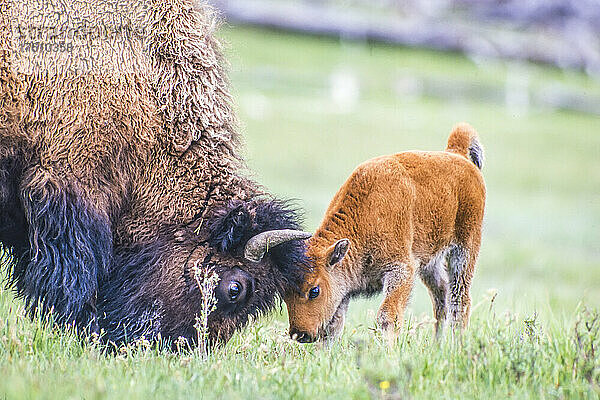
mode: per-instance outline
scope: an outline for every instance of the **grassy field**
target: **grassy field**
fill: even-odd
[[[462,337],[435,341],[432,336],[430,300],[422,284],[417,282],[402,336],[396,347],[389,348],[372,329],[380,298],[352,302],[343,339],[329,347],[296,344],[287,338],[285,307],[249,326],[205,361],[195,353],[171,354],[138,343],[119,355],[104,355],[96,344],[80,344],[74,336],[25,319],[22,306],[8,291],[0,289],[0,398],[331,398],[600,398],[600,208],[600,117],[543,109],[517,109],[497,103],[474,102],[464,98],[439,100],[399,89],[412,76],[503,87],[511,69],[500,63],[477,63],[458,55],[306,37],[244,28],[226,28],[222,34],[229,43],[232,83],[246,144],[246,158],[257,179],[280,197],[297,199],[298,205],[306,210],[306,228],[315,229],[331,197],[356,165],[373,156],[411,149],[441,150],[454,123],[465,120],[479,131],[487,156],[484,173],[489,191],[482,249],[473,287],[474,306],[472,325]],[[554,84],[592,93],[600,93],[600,84],[584,76],[536,66],[521,66],[533,89]],[[354,102],[336,101],[335,87],[351,86]]]

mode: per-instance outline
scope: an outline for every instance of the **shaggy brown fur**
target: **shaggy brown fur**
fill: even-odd
[[[466,124],[460,124],[451,132],[446,152],[425,152],[413,151],[375,158],[359,165],[334,197],[319,228],[308,243],[307,253],[314,269],[302,286],[300,292],[290,291],[285,298],[289,313],[290,334],[304,342],[340,333],[350,298],[357,295],[370,294],[383,290],[385,298],[378,312],[377,321],[383,330],[393,334],[402,324],[403,316],[413,285],[414,273],[418,272],[431,293],[438,332],[448,310],[451,324],[465,327],[468,321],[471,301],[469,290],[479,249],[485,201],[485,188],[482,175],[477,167],[482,165],[483,153],[474,130]]]
[[[108,2],[99,1],[58,4],[72,9],[53,10],[48,2],[0,0],[0,241],[12,248],[18,261],[10,272],[11,281],[32,312],[41,304],[43,312],[53,309],[59,321],[99,325],[108,331],[108,337],[123,341],[140,335],[194,338],[193,324],[200,303],[188,273],[193,265],[220,270],[221,285],[228,282],[224,277],[243,281],[246,304],[223,300],[212,318],[212,336],[226,339],[250,317],[273,307],[275,296],[301,276],[302,245],[289,243],[274,250],[258,264],[243,259],[243,244],[253,235],[271,229],[298,228],[298,216],[284,203],[274,200],[249,178],[238,152],[239,140],[220,45],[215,36],[216,23],[211,8],[192,0]],[[57,31],[59,40],[69,39],[73,51],[65,53],[27,51],[28,40],[49,41]],[[93,28],[128,28],[126,39]],[[32,38],[26,29],[32,25],[31,15],[41,35]],[[56,27],[78,27],[72,37]],[[224,298],[229,287],[222,287]]]

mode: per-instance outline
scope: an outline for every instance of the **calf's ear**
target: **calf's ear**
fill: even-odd
[[[338,263],[343,259],[347,252],[349,247],[350,243],[349,239],[343,238],[345,239],[338,240],[334,245],[330,247],[329,252],[328,261],[330,267]]]

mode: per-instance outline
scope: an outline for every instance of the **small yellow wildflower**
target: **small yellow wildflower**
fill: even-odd
[[[386,390],[389,389],[390,385],[390,382],[386,380],[379,382],[379,385],[382,390]]]

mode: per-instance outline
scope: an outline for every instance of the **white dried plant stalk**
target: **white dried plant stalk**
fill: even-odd
[[[213,268],[204,269],[194,265],[193,270],[195,279],[201,294],[201,310],[199,315],[196,315],[196,322],[194,326],[197,332],[198,344],[201,356],[205,359],[208,355],[208,345],[209,333],[208,320],[211,313],[216,309],[217,303],[215,292],[217,286],[220,278]]]

